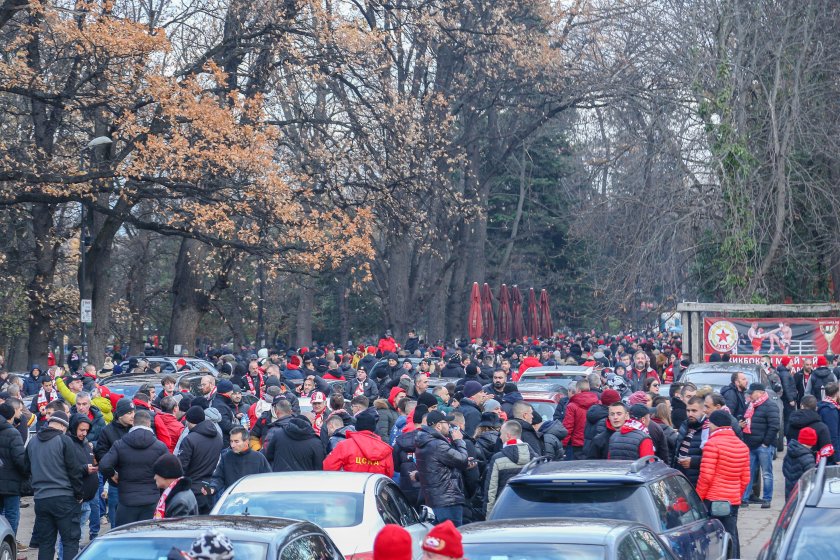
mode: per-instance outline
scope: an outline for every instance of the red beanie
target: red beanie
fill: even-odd
[[[422,549],[429,552],[452,558],[461,559],[463,555],[462,537],[452,522],[448,520],[433,528],[423,540]]]
[[[373,547],[373,556],[374,560],[412,560],[412,540],[411,536],[405,529],[398,525],[394,524],[386,524],[380,531],[375,539]]]
[[[368,346],[367,349],[366,348],[368,354],[375,354],[376,352],[376,348],[372,346]]]
[[[790,356],[783,356],[780,360],[781,364],[785,367],[787,367],[789,364],[791,360]]]
[[[405,390],[398,386],[392,388],[388,398],[388,402],[396,409],[396,404],[394,401],[396,396],[400,393],[405,393]]]
[[[802,445],[812,446],[816,445],[817,441],[817,435],[815,429],[808,427],[806,427],[801,429],[799,433],[798,440]]]
[[[827,367],[828,363],[827,358],[823,355],[817,357],[817,367]]]
[[[602,392],[601,397],[601,403],[606,406],[613,404],[621,400],[620,394],[615,390],[611,389],[607,389]]]

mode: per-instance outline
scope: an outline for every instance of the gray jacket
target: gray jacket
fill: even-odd
[[[82,500],[82,466],[79,462],[72,442],[67,435],[55,428],[46,427],[28,444],[26,456],[26,470],[32,473],[32,483],[35,499],[44,499],[60,497],[72,497],[77,500]]]

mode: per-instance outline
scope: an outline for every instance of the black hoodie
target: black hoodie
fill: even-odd
[[[93,499],[97,494],[98,490],[98,477],[97,473],[88,473],[86,466],[95,464],[93,449],[93,444],[86,440],[79,440],[76,436],[76,432],[78,427],[81,422],[87,423],[89,427],[93,424],[86,415],[76,413],[71,416],[68,434],[71,440],[75,444],[74,448],[78,456],[78,461],[82,468],[83,500],[86,501]]]
[[[203,482],[210,483],[215,468],[219,460],[223,447],[222,439],[212,420],[204,420],[191,428],[181,445],[178,456],[184,471],[184,476],[191,479],[193,492],[199,493]]]
[[[160,493],[155,483],[153,466],[156,460],[161,456],[168,453],[167,447],[159,441],[151,430],[144,427],[134,427],[111,447],[100,463],[100,472],[108,479],[118,472],[119,480],[119,503],[128,506],[146,506],[157,503]]]
[[[831,436],[829,428],[822,420],[819,414],[816,410],[804,409],[794,410],[790,415],[787,434],[788,442],[794,440],[798,440],[799,432],[806,427],[810,427],[815,430],[817,437],[817,443],[814,449],[819,450],[831,443]],[[828,464],[834,464],[834,458],[832,455],[828,460]]]
[[[325,457],[325,450],[320,438],[316,435],[312,426],[307,419],[293,417],[288,419],[281,419],[274,423],[268,433],[264,449],[266,457],[271,465],[274,472],[323,470],[323,461]]]

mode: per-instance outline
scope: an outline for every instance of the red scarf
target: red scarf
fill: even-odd
[[[730,427],[718,427],[715,431],[709,434],[709,439],[716,436],[716,435],[725,433],[726,432],[730,432],[734,434],[734,430]]]
[[[246,379],[248,383],[249,389],[255,396],[260,396],[255,388],[251,374],[247,374]],[[258,371],[259,387],[260,391],[264,385],[263,375],[262,372]]]
[[[156,519],[164,519],[165,517],[166,501],[170,494],[173,489],[182,478],[182,476],[172,482],[163,492],[156,506],[153,518]]]
[[[52,389],[48,396],[43,387],[39,391],[37,398],[37,408],[39,409],[43,406],[45,406],[54,400],[58,398],[55,388]]]
[[[834,450],[833,445],[829,443],[819,450],[816,455],[816,463],[818,464],[821,458],[824,457],[829,458],[834,456]]]
[[[326,406],[320,413],[314,413],[315,415],[313,422],[313,428],[316,434],[320,436],[321,430],[324,423],[324,420],[327,410]]]
[[[743,429],[743,433],[747,434],[751,434],[751,419],[755,412],[755,409],[766,401],[768,400],[769,396],[765,393],[763,396],[756,400],[750,402],[748,407],[744,415],[744,419],[746,423]]]
[[[840,405],[835,401],[829,398],[824,398],[822,402],[829,403],[833,406],[838,409],[840,409]]]
[[[648,428],[641,421],[631,418],[626,421],[624,425],[625,426],[631,429],[640,431],[648,435]]]

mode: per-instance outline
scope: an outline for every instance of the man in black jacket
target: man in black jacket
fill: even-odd
[[[118,440],[125,436],[134,424],[135,407],[129,398],[123,398],[118,401],[114,412],[113,421],[102,430],[94,447],[94,452],[97,462],[101,462],[103,458]],[[109,523],[112,527],[116,526],[116,514],[119,502],[119,484],[112,479],[108,484],[107,506]]]
[[[689,400],[694,397],[697,389],[695,385],[691,383],[685,383],[680,387],[678,392],[672,396],[670,401],[671,407],[671,415],[672,425],[678,430],[688,418],[687,408]]]
[[[211,495],[221,494],[226,488],[245,476],[272,472],[271,466],[263,454],[250,449],[248,431],[242,427],[236,427],[231,430],[230,437],[230,448],[224,451],[213,473],[209,491]],[[202,489],[202,494],[207,492],[206,487]]]
[[[461,481],[464,473],[469,466],[469,455],[460,430],[451,431],[449,423],[453,420],[453,416],[446,416],[438,411],[431,411],[426,418],[426,425],[421,427],[417,434],[415,441],[416,448],[415,454],[421,490],[426,505],[433,509],[438,523],[449,520],[457,526],[462,524],[465,499]]]
[[[82,469],[70,438],[65,433],[69,426],[69,420],[66,412],[56,411],[51,416],[45,426],[28,445],[26,455],[26,470],[32,474],[36,520],[33,532],[38,534],[38,560],[54,560],[56,536],[61,535],[64,558],[74,558],[78,552],[81,533],[80,520],[82,495]]]
[[[812,395],[805,395],[801,400],[801,409],[793,411],[789,419],[789,424],[786,434],[788,442],[798,439],[799,433],[803,428],[808,427],[813,428],[817,436],[817,442],[814,448],[817,451],[823,450],[826,446],[832,444],[831,435],[829,428],[822,420],[820,415],[817,411],[818,403],[816,398]],[[831,465],[837,464],[833,454],[829,454],[827,458],[827,463]]]
[[[371,402],[378,397],[379,391],[376,383],[369,378],[365,369],[360,366],[357,370],[355,379],[350,379],[345,385],[344,396],[347,401],[351,401],[355,396],[362,395],[368,398]]]
[[[21,485],[26,475],[25,462],[25,449],[20,433],[12,424],[15,413],[14,407],[4,402],[0,407],[0,512],[7,520],[11,526],[13,533],[17,534],[20,516],[20,503]],[[19,544],[18,548],[26,549]]]
[[[119,503],[116,514],[116,526],[137,521],[152,519],[159,496],[159,492],[154,482],[154,464],[157,459],[168,452],[166,446],[158,440],[151,428],[151,416],[146,410],[137,410],[134,417],[134,425],[127,434],[115,443],[99,463],[103,477],[118,481],[120,486]]]
[[[89,522],[89,539],[92,540],[98,536],[100,529],[100,512],[98,491],[99,487],[98,469],[93,452],[93,446],[87,439],[93,424],[86,415],[79,413],[71,415],[68,435],[74,444],[74,448],[78,456],[78,462],[82,466],[83,480],[83,501],[81,511],[81,528],[84,529],[85,524]]]
[[[223,447],[229,445],[229,433],[234,425],[234,415],[233,411],[234,407],[231,397],[234,387],[232,382],[228,380],[220,380],[218,383],[218,388],[211,402],[211,406],[219,411],[222,417],[219,423],[222,433]]]
[[[679,426],[675,449],[675,454],[672,460],[672,466],[682,472],[686,476],[693,486],[696,486],[699,476],[702,457],[702,449],[709,435],[708,422],[705,413],[705,404],[703,398],[695,396],[688,401],[687,408],[687,419]]]
[[[171,454],[167,453],[157,459],[153,466],[155,486],[162,492],[155,508],[155,518],[171,518],[198,515],[198,507],[195,496],[190,488],[192,484],[189,478],[185,477],[181,464],[178,458]]]
[[[212,421],[206,419],[204,411],[200,406],[192,406],[186,413],[185,418],[189,432],[182,442],[178,455],[185,475],[192,481],[192,490],[197,502],[200,515],[206,515],[212,508],[212,500],[202,492],[202,488],[205,483],[209,484],[223,447],[222,439]]]
[[[784,428],[787,433],[790,416],[796,409],[796,404],[798,397],[795,381],[790,371],[787,367],[792,359],[788,356],[783,356],[779,364],[776,369],[782,389],[781,395],[783,407],[783,412]]]
[[[748,380],[746,375],[742,372],[736,372],[731,375],[731,383],[721,390],[721,396],[723,397],[730,412],[736,418],[741,420],[747,409],[745,389],[746,390],[748,386]]]
[[[278,412],[279,420],[274,423],[269,430],[264,449],[267,460],[271,463],[273,472],[304,471],[310,471],[323,470],[323,461],[325,457],[325,450],[321,441],[308,420],[291,416],[291,409],[287,401],[281,401],[274,407]]]
[[[762,508],[766,509],[770,507],[773,491],[773,472],[772,463],[773,451],[777,441],[780,421],[780,416],[777,404],[768,397],[764,384],[754,383],[749,388],[750,404],[741,423],[745,441],[750,450],[750,463],[751,475],[750,482],[742,498],[742,503],[751,498],[753,483],[758,474],[758,467],[762,472],[763,485]],[[751,503],[759,503],[753,499]]]
[[[491,398],[490,395],[484,392],[482,384],[477,381],[471,380],[464,384],[463,389],[464,398],[459,403],[458,411],[464,415],[466,424],[465,431],[472,436],[481,420],[482,408],[484,403]]]
[[[505,393],[505,388],[507,380],[505,372],[500,369],[496,369],[492,375],[492,382],[483,386],[483,391],[501,404],[503,401]]]

